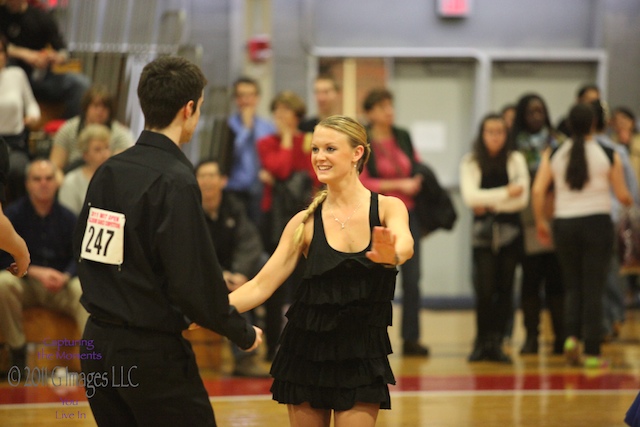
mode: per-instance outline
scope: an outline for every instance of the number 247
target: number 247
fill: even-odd
[[[89,239],[85,248],[85,253],[92,253],[92,248],[97,249],[97,255],[106,255],[109,245],[115,233],[111,230],[105,230],[100,228],[97,234],[94,227],[90,226],[88,230],[90,234]],[[107,234],[106,241],[103,247],[102,241],[104,232]]]

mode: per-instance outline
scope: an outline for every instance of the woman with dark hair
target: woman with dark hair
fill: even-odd
[[[476,299],[476,337],[473,351],[469,357],[470,362],[485,360],[510,363],[509,357],[503,353],[501,346],[503,335],[512,312],[514,274],[522,253],[522,233],[519,212],[525,208],[528,202],[530,181],[526,163],[522,154],[509,148],[507,142],[507,126],[501,115],[489,114],[482,120],[472,151],[462,159],[460,167],[461,194],[466,205],[474,210],[473,238],[474,288]]]
[[[535,237],[535,225],[532,210],[530,206],[521,215],[524,233],[524,254],[522,261],[521,305],[526,333],[526,338],[521,350],[522,354],[538,354],[539,344],[538,340],[539,334],[540,312],[546,305],[551,315],[555,339],[553,346],[553,353],[561,355],[564,337],[562,332],[563,290],[560,269],[553,245],[541,245]],[[511,142],[525,157],[532,182],[536,174],[544,150],[550,147],[554,148],[566,138],[552,128],[547,107],[541,96],[530,92],[521,97],[516,106],[516,115],[511,133]],[[544,288],[544,300],[542,293]]]
[[[83,153],[78,143],[78,136],[85,126],[92,124],[106,125],[111,131],[110,148],[112,154],[116,154],[132,146],[134,142],[130,129],[115,120],[116,108],[115,99],[105,86],[99,85],[94,85],[87,90],[82,99],[81,104],[82,111],[81,115],[69,119],[62,125],[55,135],[49,159],[58,167],[59,171],[66,173],[83,163],[82,157]]]
[[[565,288],[565,333],[564,352],[568,362],[574,365],[584,363],[584,367],[595,368],[600,367],[607,363],[601,358],[601,343],[603,339],[603,300],[607,273],[613,247],[613,229],[611,221],[611,189],[622,204],[628,206],[634,203],[624,181],[623,167],[619,155],[596,141],[593,136],[594,126],[594,112],[592,106],[579,104],[572,108],[568,118],[573,137],[555,150],[547,149],[544,154],[533,185],[532,198],[537,234],[540,241],[544,243],[551,240],[550,226],[544,214],[545,196],[550,186],[554,185],[553,237],[562,271]],[[579,339],[583,339],[586,358],[582,359],[579,345]]]
[[[421,274],[420,247],[421,223],[416,210],[416,197],[422,188],[422,176],[415,171],[417,160],[410,135],[406,130],[395,126],[395,113],[393,103],[393,94],[385,88],[378,88],[370,91],[362,102],[369,121],[367,132],[371,147],[371,158],[362,175],[362,183],[371,191],[396,197],[403,201],[409,212],[409,222],[412,234],[415,236],[414,257],[402,266],[402,310],[401,333],[403,341],[403,355],[425,357],[429,355],[429,349],[420,343],[420,325],[419,318],[421,298],[419,285]]]

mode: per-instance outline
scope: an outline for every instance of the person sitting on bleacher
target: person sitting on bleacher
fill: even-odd
[[[27,76],[21,68],[14,66],[7,66],[7,40],[0,35],[0,134],[6,142],[9,150],[9,156],[10,166],[7,178],[7,200],[11,201],[25,195],[24,182],[24,171],[29,161],[29,153],[27,137],[27,126],[33,125],[40,120],[40,109],[31,89]]]
[[[78,138],[78,144],[83,154],[84,164],[66,174],[58,193],[58,200],[65,207],[72,211],[75,215],[79,215],[82,209],[87,190],[91,179],[98,168],[112,155],[109,147],[110,139],[110,131],[106,126],[97,124],[91,124],[83,129]]]
[[[80,111],[80,99],[91,83],[89,78],[79,73],[57,73],[52,71],[52,67],[65,63],[68,58],[66,46],[57,24],[51,15],[45,11],[31,6],[27,0],[6,0],[0,8],[0,32],[9,40],[8,55],[13,61],[24,70],[27,75],[36,98],[40,102],[65,104],[62,118],[66,119],[78,115]]]
[[[47,159],[37,159],[28,165],[26,182],[27,196],[15,201],[6,208],[5,213],[13,225],[17,233],[23,237],[31,253],[31,264],[25,277],[17,277],[6,271],[0,271],[0,330],[11,350],[12,365],[22,368],[26,366],[26,339],[23,327],[22,316],[23,307],[40,306],[66,314],[74,318],[80,330],[83,330],[89,315],[79,302],[82,291],[76,272],[76,261],[73,255],[72,238],[77,216],[57,202],[56,197],[58,186],[55,176],[55,166]],[[0,252],[0,265],[10,265],[13,259],[5,252]],[[73,337],[54,337],[62,339],[70,339]]]
[[[247,215],[244,204],[233,194],[223,191],[228,180],[228,175],[222,169],[217,160],[207,159],[200,162],[195,169],[196,176],[202,195],[202,203],[209,232],[215,247],[218,261],[223,269],[223,276],[230,292],[240,287],[255,275],[267,260],[268,256],[264,251],[259,231]],[[244,352],[235,344],[231,343],[231,348],[235,364],[233,375],[247,377],[269,377],[269,373],[260,363],[255,350],[251,352]],[[245,318],[255,324],[254,312],[250,311],[242,314]]]
[[[112,154],[116,154],[125,150],[135,143],[130,129],[115,120],[116,109],[114,99],[106,87],[99,85],[93,85],[82,98],[82,110],[81,114],[66,121],[55,134],[51,151],[50,158],[60,171],[66,173],[83,163],[83,153],[78,143],[78,137],[80,133],[88,124],[101,124],[107,126],[111,130],[110,149]]]

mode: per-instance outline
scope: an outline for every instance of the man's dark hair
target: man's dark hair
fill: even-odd
[[[585,95],[587,91],[593,90],[597,91],[599,94],[600,90],[599,87],[595,84],[585,84],[578,89],[577,94],[577,98],[580,99]]]
[[[145,129],[163,129],[169,126],[180,109],[190,101],[194,101],[195,105],[192,113],[194,113],[207,81],[199,67],[184,58],[171,56],[164,56],[154,60],[145,66],[141,75],[137,91],[141,108],[145,118]]]
[[[208,157],[200,160],[194,168],[194,171],[197,175],[197,173],[201,167],[208,164],[212,164],[212,163],[217,165],[221,176],[228,176],[228,171],[223,167],[221,162],[215,157]]]
[[[331,82],[335,91],[338,92],[340,91],[340,85],[332,74],[328,73],[319,73],[315,79],[316,82],[320,80],[324,80],[329,81]]]
[[[237,89],[237,88],[239,84],[249,84],[254,86],[256,90],[256,94],[259,95],[260,93],[260,87],[258,81],[250,77],[246,76],[242,76],[240,77],[234,81],[233,86],[233,94],[235,97]]]

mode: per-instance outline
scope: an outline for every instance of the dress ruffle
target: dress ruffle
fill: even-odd
[[[295,291],[294,299],[309,305],[315,305],[332,304],[345,305],[355,301],[378,302],[388,302],[393,299],[395,288],[395,280],[398,270],[381,267],[375,263],[373,267],[367,268],[354,259],[345,260],[325,275],[310,277],[304,280]]]
[[[286,329],[281,340],[281,345],[287,349],[286,355],[280,355],[274,361],[275,366],[281,357],[290,357],[296,360],[323,361],[338,361],[352,359],[364,359],[384,357],[392,353],[390,341],[385,328],[376,327],[353,329],[341,329],[325,332],[315,332],[303,330],[291,324],[287,324]]]
[[[272,385],[271,390],[274,399],[280,403],[285,403],[297,405],[308,401],[313,408],[320,409],[332,409],[338,411],[342,411],[350,409],[358,402],[369,403],[380,403],[380,409],[391,409],[390,399],[388,387],[384,384],[374,384],[353,389],[341,388],[325,388],[319,387],[313,388],[275,380]]]
[[[392,306],[387,302],[375,302],[369,305],[359,305],[355,304],[345,305],[328,304],[318,305],[308,305],[301,302],[293,305],[286,314],[287,318],[300,329],[318,332],[322,332],[329,331],[340,328],[346,329],[361,328],[365,326],[384,327],[391,326],[392,322]],[[355,323],[353,319],[358,319]]]

